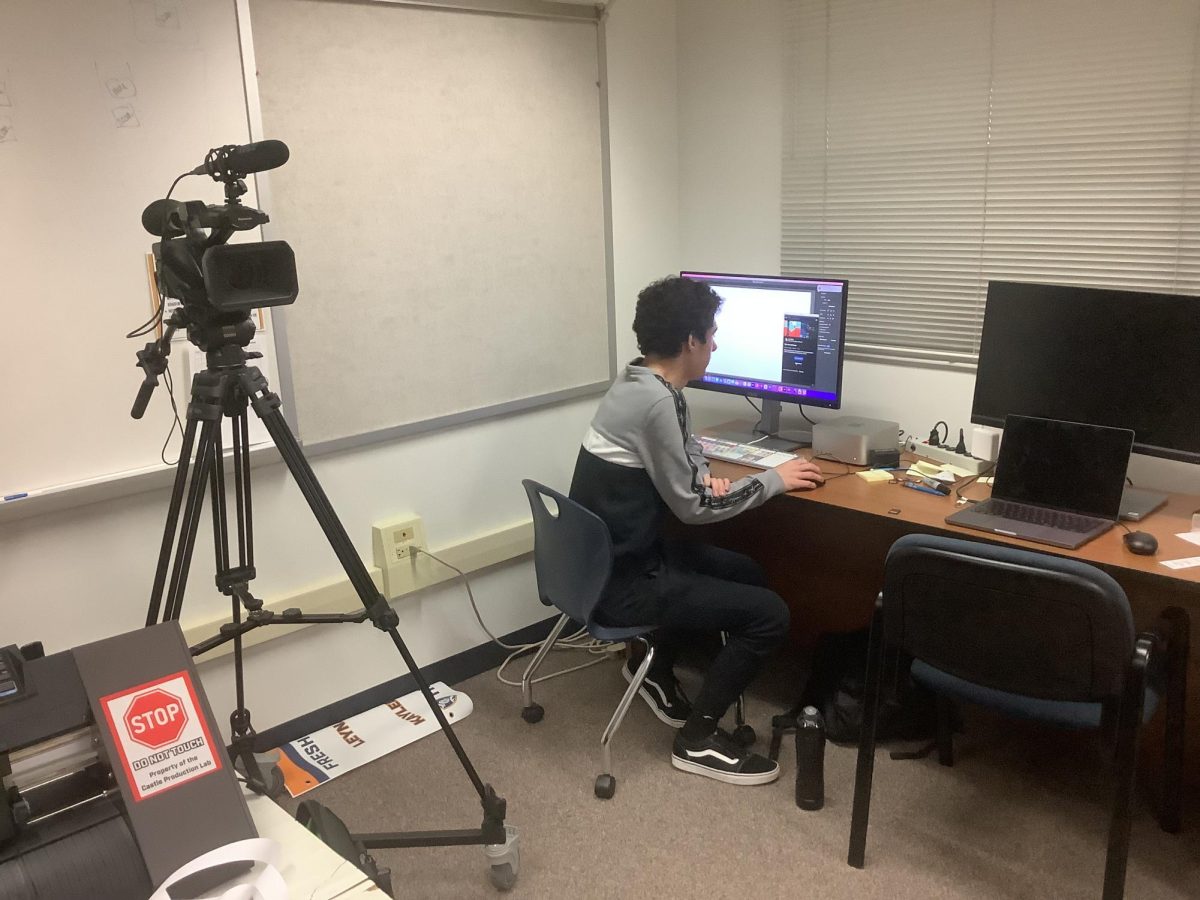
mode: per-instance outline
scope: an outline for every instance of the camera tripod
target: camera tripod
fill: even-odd
[[[484,819],[479,829],[351,835],[367,874],[376,877],[374,862],[364,850],[484,844],[493,883],[501,890],[513,886],[519,863],[516,828],[505,825],[506,801],[481,780],[397,629],[398,617],[374,584],[282,414],[279,397],[270,390],[265,376],[245,362],[257,356],[243,350],[255,330],[249,319],[218,332],[195,327],[181,309],[169,321],[164,335],[136,355],[146,375],[132,412],[139,419],[159,376],[166,368],[171,338],[177,327],[189,326],[189,338],[207,351],[207,367],[193,377],[182,442],[146,622],[146,626],[179,619],[206,490],[211,493],[217,588],[231,598],[232,616],[218,634],[190,648],[195,657],[232,640],[237,705],[231,716],[231,756],[244,772],[250,789],[275,797],[283,787],[278,777],[267,778],[256,754],[272,748],[259,748],[245,701],[242,635],[264,625],[297,625],[369,622],[389,635],[480,798]],[[306,614],[295,608],[275,614],[250,592],[250,583],[255,576],[247,407],[251,406],[260,418],[364,606],[362,611],[342,614]],[[232,420],[233,521],[236,525],[236,559],[231,556],[222,420]]]

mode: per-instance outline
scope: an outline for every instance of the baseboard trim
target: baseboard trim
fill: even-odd
[[[416,690],[417,684],[412,674],[408,673],[258,733],[255,738],[255,752],[264,752]],[[441,681],[450,686],[497,667],[511,651],[489,641],[424,667],[421,672],[429,683]],[[540,642],[548,635],[558,618],[558,614],[500,637],[505,643],[522,644]]]

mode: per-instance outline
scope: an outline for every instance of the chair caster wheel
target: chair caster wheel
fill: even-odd
[[[743,747],[751,747],[756,741],[756,734],[753,728],[747,724],[743,724],[736,727],[732,734],[734,741],[739,745]]]
[[[522,718],[528,723],[532,724],[542,721],[544,714],[544,708],[539,704],[536,703],[522,709],[521,714]]]
[[[616,787],[616,780],[611,774],[601,774],[596,780],[594,790],[595,796],[600,799],[610,799],[614,796]]]

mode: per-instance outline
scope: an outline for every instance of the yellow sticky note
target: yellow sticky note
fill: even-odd
[[[890,481],[893,477],[891,472],[873,469],[856,472],[857,476],[869,482],[873,482]]]
[[[942,466],[921,460],[913,462],[911,467],[921,474],[929,476],[935,475],[942,470]]]

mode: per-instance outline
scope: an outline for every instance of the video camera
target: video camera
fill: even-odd
[[[161,240],[152,245],[161,304],[153,320],[167,325],[164,334],[137,352],[138,365],[145,374],[130,415],[140,420],[159,377],[165,372],[172,334],[185,327],[190,341],[209,355],[209,364],[222,352],[221,364],[239,364],[258,355],[244,353],[256,330],[249,311],[255,308],[291,304],[299,294],[294,252],[284,240],[230,245],[226,243],[235,232],[253,229],[269,221],[266,213],[242,204],[239,198],[247,192],[244,176],[282,166],[289,158],[289,148],[280,140],[268,140],[242,145],[228,145],[210,150],[203,164],[180,176],[207,174],[224,185],[225,204],[216,205],[165,198],[151,202],[142,213],[142,227]],[[179,300],[183,306],[164,319],[168,298]],[[149,333],[145,326],[127,337]]]
[[[234,232],[254,229],[270,220],[264,212],[241,204],[239,197],[246,192],[245,175],[278,167],[289,159],[288,147],[282,141],[268,140],[244,145],[229,145],[211,150],[204,163],[185,174],[206,174],[225,185],[225,203],[217,206],[198,201],[154,200],[142,213],[142,226],[151,234],[163,239],[153,246],[158,273],[160,296],[180,299],[194,324],[229,324],[227,313],[246,315],[253,308],[291,304],[297,298],[298,286],[294,253],[285,241],[227,245]]]

